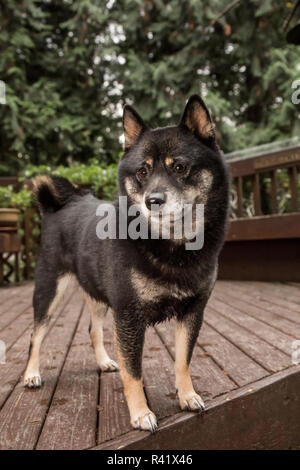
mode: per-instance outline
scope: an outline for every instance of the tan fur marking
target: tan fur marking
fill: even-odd
[[[118,365],[109,356],[105,348],[104,343],[103,327],[108,308],[104,303],[98,302],[94,299],[93,299],[82,289],[83,294],[86,300],[87,306],[90,314],[91,320],[91,324],[90,335],[95,353],[97,363],[99,367],[102,371],[113,371],[118,369]]]
[[[165,296],[171,296],[180,299],[194,295],[191,291],[179,289],[176,285],[172,284],[170,285],[166,284],[162,284],[160,281],[156,282],[146,276],[140,272],[132,269],[131,274],[131,281],[134,288],[137,294],[142,300],[147,301],[158,301],[160,297]]]
[[[51,316],[52,313],[57,309],[59,305],[63,300],[65,292],[73,276],[68,274],[63,276],[58,279],[57,283],[57,287],[55,296],[50,305],[48,311],[47,316]]]
[[[171,166],[174,160],[172,157],[166,157],[165,162],[165,163],[167,166]]]
[[[49,176],[45,175],[37,175],[33,181],[33,186],[35,194],[36,193],[39,191],[40,187],[44,185],[48,186],[53,195],[59,200],[60,198],[59,194],[57,192],[52,180]]]
[[[197,187],[193,187],[188,189],[183,192],[183,203],[193,203],[197,197],[197,200],[198,203],[206,204],[210,190],[212,185],[213,179],[212,173],[208,170],[205,169],[200,172],[199,178],[199,183]]]
[[[125,143],[125,147],[128,148],[132,146],[135,142],[139,136],[142,130],[142,127],[135,119],[130,112],[126,112],[124,120],[124,129]]]
[[[147,159],[146,162],[151,168],[153,165],[153,157],[152,159],[151,157]]]
[[[117,334],[116,335],[116,344],[118,359],[119,364],[124,388],[124,393],[127,403],[130,415],[131,423],[133,427],[137,427],[137,421],[141,418],[152,412],[148,407],[144,391],[142,379],[137,380],[131,376],[126,367],[126,359],[123,355],[118,341]]]
[[[135,185],[133,181],[133,178],[129,177],[127,177],[124,183],[127,194],[130,196],[133,201],[137,204],[141,203],[143,198],[141,194],[138,193]]]
[[[175,342],[175,363],[176,385],[176,389],[178,390],[178,394],[181,407],[183,408],[185,407],[184,400],[188,399],[188,397],[192,397],[196,393],[194,389],[190,375],[189,369],[189,365],[187,364],[188,344],[188,333],[184,323],[176,321]]]
[[[29,360],[26,369],[24,377],[24,384],[30,386],[30,380],[33,378],[38,378],[40,382],[39,366],[40,350],[43,340],[47,332],[50,319],[51,316],[54,311],[59,305],[63,298],[65,292],[72,276],[66,275],[58,279],[55,297],[54,298],[49,306],[46,318],[46,320],[43,324],[37,325],[34,329],[31,342],[32,345]]]
[[[27,365],[24,377],[24,383],[30,377],[40,377],[39,371],[40,353],[40,349],[44,338],[47,332],[48,328],[48,324],[46,323],[39,326],[34,330],[32,338],[32,344],[29,361]]]
[[[191,111],[188,115],[186,120],[186,124],[192,132],[196,131],[205,138],[208,138],[214,135],[214,127],[212,123],[208,119],[206,111],[200,105],[195,103]]]

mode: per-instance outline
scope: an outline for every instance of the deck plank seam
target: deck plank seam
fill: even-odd
[[[223,374],[225,371],[225,370],[215,359],[215,358],[204,349],[199,342],[199,337],[197,340],[197,345],[202,352],[206,354],[208,354],[211,359],[222,372]],[[158,330],[154,327],[159,337],[164,344],[174,362],[175,362],[172,352],[170,352],[168,347],[163,341]],[[240,387],[230,374],[226,375],[232,382],[236,387]],[[226,393],[228,392],[223,392]]]
[[[32,302],[28,300],[28,303],[24,309],[14,317],[11,319],[0,328],[0,333],[4,329],[11,325],[14,321],[20,317],[27,309],[31,307],[32,303]],[[1,316],[6,314],[11,310],[18,305],[18,301],[17,301],[5,311],[0,313]]]
[[[99,410],[101,405],[101,385],[102,375],[103,373],[99,367],[98,368],[98,383],[97,402],[97,413],[96,417],[95,436],[95,441],[99,446],[100,426],[100,414]]]
[[[154,324],[153,329],[160,342],[163,346],[170,358],[172,362],[172,365],[174,371],[175,362],[175,359],[173,354],[172,353],[172,352],[168,346],[164,341],[157,327]],[[148,402],[148,398],[147,387],[144,387],[144,389],[147,400]],[[168,413],[164,415],[162,419],[172,416],[172,414],[168,414]],[[178,396],[176,388],[174,382],[174,388],[176,395],[178,401]],[[178,406],[179,408],[179,403]]]
[[[277,303],[279,299],[276,296],[274,300],[274,293],[272,298],[269,298],[266,294],[263,298],[263,293],[259,291],[259,296],[264,302],[268,302],[275,306],[276,307],[283,307],[281,303]],[[299,311],[300,307],[296,306],[294,308],[288,307],[286,310],[292,313],[299,313]],[[248,295],[243,286],[239,285],[236,287],[240,292],[246,294],[244,295]],[[294,322],[286,317],[283,317],[279,314],[275,314],[281,317],[292,323]],[[252,304],[258,308],[260,308],[260,305],[256,304]],[[229,295],[233,296],[234,295],[231,291]],[[263,307],[261,307],[265,310],[271,312]],[[289,302],[294,303],[296,304],[296,302],[292,301]],[[281,300],[285,300],[287,299],[281,298]],[[258,301],[259,303],[259,298]]]
[[[216,328],[207,320],[205,322],[216,332],[219,334],[228,341],[234,346],[238,349],[255,363],[261,367],[267,372],[266,376],[274,373],[270,370],[266,368],[266,366],[262,364],[250,355],[247,351],[243,350],[240,346],[236,344],[228,337],[223,333],[221,332]],[[221,314],[218,312],[210,307],[210,309],[219,314]],[[225,318],[227,317],[222,316]]]
[[[290,300],[291,292],[295,293],[296,292],[291,289],[290,293],[285,290],[287,289],[282,289],[284,290],[281,290],[280,298],[284,300]],[[248,281],[253,284],[252,285],[253,287],[257,287],[257,283],[260,283],[262,288],[263,286],[268,291],[270,286],[269,286],[267,282],[261,281]],[[300,305],[300,296],[297,295],[296,294],[299,294],[298,290],[295,294],[298,300],[294,300],[295,297],[293,295],[293,300],[291,300],[292,302]],[[290,288],[294,286],[292,286],[281,283],[281,285],[277,283],[279,288],[282,287]],[[278,293],[276,291],[274,296],[278,297]],[[276,283],[272,283],[270,284],[275,284],[276,286]],[[236,281],[239,282],[241,281]]]
[[[159,340],[163,346],[170,358],[171,359],[173,368],[175,363],[174,359],[166,343],[164,342],[155,326],[154,324],[153,329]],[[149,403],[149,399],[147,391],[147,386],[146,388],[144,384],[144,392],[146,397],[147,403]],[[165,415],[164,418],[168,416],[172,416],[170,415]],[[174,383],[174,387],[175,389],[175,385]],[[177,392],[176,393],[177,395]]]
[[[290,355],[281,349],[277,346],[273,344],[268,341],[263,337],[260,336],[254,332],[243,325],[242,325],[231,318],[228,317],[214,308],[210,306],[209,308],[219,315],[220,315],[227,320],[234,323],[235,324],[239,327],[258,338],[270,346],[274,348],[278,351],[284,354],[285,356],[290,357]],[[296,338],[290,337],[294,339]],[[273,372],[271,371],[270,371],[271,373]]]
[[[285,317],[279,313],[275,312],[255,303],[248,300],[242,299],[242,302],[270,313],[281,319],[285,320],[293,325],[295,323],[300,326],[300,319],[299,322],[298,322]],[[226,302],[222,299],[218,298],[218,292],[215,292],[215,297],[220,301],[231,307],[233,306],[228,303],[228,301]],[[234,300],[236,299],[241,300],[238,296],[233,293],[225,293]],[[240,309],[240,307],[233,307],[235,308],[241,312],[251,316],[248,312],[244,312],[246,311]],[[296,313],[300,313],[293,310],[291,310],[287,308],[286,310],[287,312]],[[274,307],[281,307],[282,309],[282,306],[274,304]],[[261,321],[264,323],[269,324],[263,320],[262,321],[261,319],[257,321]],[[280,331],[276,326],[270,325],[272,326]],[[272,302],[268,300],[269,303],[272,303]],[[288,333],[283,332],[283,333],[288,334]]]
[[[0,310],[0,315],[7,313],[10,309],[18,304],[18,300],[14,301],[14,299],[12,300],[12,295],[13,296],[16,296],[16,293],[12,292],[11,295],[11,296],[6,297],[2,302],[2,304]],[[32,285],[27,285],[24,293],[24,291],[23,290],[23,295],[25,298],[29,297],[29,294],[32,298]],[[6,303],[7,304],[9,304],[11,299],[13,303],[7,307]],[[30,301],[29,298],[28,301]]]
[[[83,314],[85,302],[83,301],[82,300],[82,304],[78,318],[74,327],[74,330],[68,345],[67,344],[66,353],[64,359],[58,372],[51,396],[50,397],[48,406],[46,410],[37,436],[36,441],[33,447],[33,450],[36,450],[39,440],[41,436],[46,419],[53,402],[53,399],[55,395],[61,375],[67,359],[70,350],[73,342],[74,337],[78,328],[79,323],[81,318]],[[60,314],[61,314],[65,307],[61,310]],[[60,315],[59,315],[56,320],[57,321]]]
[[[61,307],[60,311],[57,317],[49,328],[45,337],[46,338],[47,337],[58,320],[62,312],[67,305],[70,299],[73,294],[73,289],[72,292],[67,298]],[[0,407],[0,411],[2,410],[11,395],[20,381],[25,369],[26,365],[25,365],[20,374],[19,378],[16,380],[15,384],[10,391]],[[18,339],[12,344],[14,344],[19,340],[22,335],[20,335]],[[24,330],[22,334],[26,332],[29,327]]]
[[[267,326],[271,327],[281,333],[293,339],[295,339],[295,337],[289,333],[285,331],[280,329],[281,328],[277,326],[260,318],[258,318],[254,315],[245,310],[243,310],[239,307],[233,307],[238,310],[239,310],[239,312],[248,316],[254,319],[259,322],[263,323]],[[268,312],[286,321],[291,324],[291,327],[294,326],[293,322],[287,318],[283,317],[278,314],[271,311],[265,310]],[[229,307],[232,308],[231,304],[218,297],[218,294],[216,294],[216,299],[220,302],[222,302]],[[256,307],[261,308],[254,304],[250,304],[249,302],[243,300],[243,302],[247,303]],[[214,307],[209,307],[212,308]],[[225,317],[228,318],[230,317]]]
[[[222,372],[223,373],[227,372],[226,373],[226,376],[235,384],[238,389],[239,385],[236,381],[231,375],[231,374],[226,371],[213,355],[210,354],[209,351],[206,350],[204,346],[201,345],[199,341],[200,341],[199,337],[198,336],[197,343],[197,344],[202,351],[208,355]],[[228,392],[223,392],[226,393]],[[201,333],[201,330],[200,331]]]
[[[14,340],[10,346],[6,348],[6,352],[10,351],[11,349],[15,344],[29,329],[33,327],[33,322],[31,321],[28,326],[24,328],[18,337]]]

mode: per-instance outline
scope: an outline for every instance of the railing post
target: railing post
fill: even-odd
[[[276,214],[277,212],[278,214],[278,210],[277,191],[277,172],[275,168],[271,173],[271,203],[272,213]]]
[[[297,211],[298,207],[298,199],[297,180],[297,168],[298,167],[294,166],[288,169],[289,173],[290,186],[291,196],[291,207],[292,211]]]
[[[261,205],[260,188],[259,173],[255,173],[253,179],[253,193],[254,207],[255,215],[261,215]]]
[[[243,216],[243,180],[241,176],[240,175],[237,179],[237,212],[238,218],[242,218]]]

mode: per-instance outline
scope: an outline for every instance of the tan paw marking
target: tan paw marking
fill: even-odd
[[[196,411],[202,411],[205,409],[205,405],[203,399],[198,394],[194,393],[191,394],[185,397],[180,397],[180,403],[181,409],[185,410]]]
[[[107,359],[99,365],[101,371],[105,372],[109,372],[118,371],[119,369],[119,367],[117,363],[111,359]]]
[[[40,375],[36,373],[35,375],[31,374],[26,375],[24,379],[24,386],[28,388],[37,388],[41,387],[42,383],[41,377]]]
[[[132,421],[132,426],[137,429],[150,431],[153,433],[156,431],[158,426],[156,417],[153,412],[150,411],[145,414],[137,417],[133,420]]]

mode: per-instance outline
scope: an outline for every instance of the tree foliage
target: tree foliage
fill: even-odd
[[[294,3],[253,0],[241,2],[213,24],[213,21],[230,2],[226,0],[106,0],[0,0],[0,79],[5,82],[7,105],[0,105],[0,174],[14,174],[28,164],[67,164],[73,161],[87,162],[94,157],[103,164],[117,160],[120,152],[121,116],[122,105],[126,102],[134,103],[141,114],[153,127],[178,122],[186,99],[192,93],[200,93],[205,99],[217,123],[218,133],[223,150],[230,151],[299,134],[299,107],[291,102],[292,82],[299,78],[300,70],[299,52],[296,46],[287,46],[282,27],[284,19],[289,13]]]

